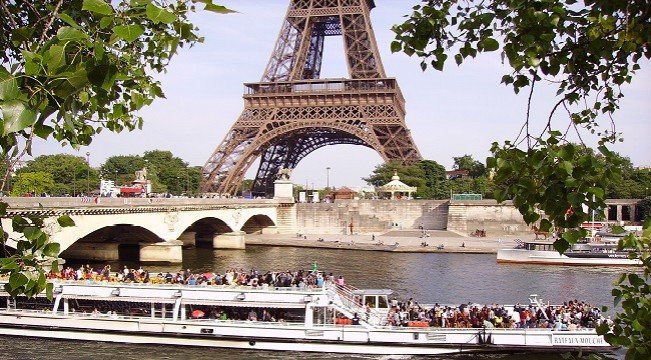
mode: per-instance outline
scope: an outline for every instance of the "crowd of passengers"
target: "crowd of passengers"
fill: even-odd
[[[390,310],[387,319],[387,325],[396,326],[408,326],[410,322],[417,321],[425,322],[433,327],[454,328],[549,328],[557,330],[574,330],[588,328],[595,328],[603,322],[613,325],[609,315],[605,318],[599,309],[582,301],[574,300],[568,301],[560,305],[546,305],[540,306],[516,304],[512,309],[498,304],[489,305],[465,304],[458,306],[445,306],[436,304],[430,308],[422,306],[410,299],[405,302],[398,302],[395,297],[391,302]]]
[[[428,309],[412,299],[401,303],[394,297],[391,301],[386,324],[392,326],[407,326],[414,321],[425,322],[433,327],[454,328],[482,328],[486,327],[505,328],[552,328],[558,330],[571,330],[596,327],[603,322],[613,325],[609,317],[604,317],[598,308],[576,300],[568,301],[558,306],[549,305],[540,307],[530,305],[526,306],[518,304],[512,310],[496,304],[492,305],[463,304],[455,307],[436,304]],[[84,265],[75,270],[69,266],[58,273],[51,273],[51,278],[70,280],[84,280],[135,283],[203,285],[239,285],[255,287],[293,287],[299,289],[322,287],[332,284],[345,286],[344,276],[335,277],[332,273],[326,274],[322,272],[302,270],[294,271],[269,272],[262,273],[256,270],[231,269],[221,274],[207,272],[198,274],[187,270],[174,273],[169,272],[153,274],[141,267],[137,269],[130,269],[126,266],[119,271],[112,270],[110,264],[97,271],[88,265]],[[262,313],[258,318],[266,319]]]
[[[343,276],[335,277],[332,273],[326,274],[321,272],[301,270],[295,271],[268,272],[262,273],[254,269],[247,271],[240,269],[231,269],[221,274],[211,272],[193,273],[189,269],[174,273],[170,272],[153,274],[141,267],[137,269],[129,269],[126,265],[121,271],[114,271],[109,264],[98,270],[94,269],[88,265],[82,265],[76,270],[69,266],[58,273],[51,273],[50,277],[67,280],[86,280],[116,282],[137,283],[200,285],[239,285],[257,287],[295,287],[299,289],[322,287],[327,283],[341,285],[345,285]]]

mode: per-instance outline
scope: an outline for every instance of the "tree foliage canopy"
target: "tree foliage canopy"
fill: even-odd
[[[396,39],[392,44],[393,51],[400,51],[422,58],[421,67],[441,70],[451,53],[458,65],[480,53],[500,50],[512,71],[502,77],[502,83],[512,87],[516,93],[525,88],[530,88],[529,102],[536,84],[542,81],[557,85],[558,100],[550,109],[549,117],[542,133],[533,135],[529,128],[529,111],[525,115],[524,125],[518,138],[500,145],[495,142],[491,150],[494,156],[488,159],[487,166],[495,171],[497,184],[503,180],[509,189],[495,193],[497,199],[513,198],[528,223],[539,221],[539,212],[543,211],[550,218],[540,226],[547,231],[553,226],[572,229],[589,216],[579,210],[571,219],[564,219],[567,209],[587,205],[593,209],[604,206],[608,187],[620,179],[624,162],[608,149],[608,144],[620,140],[620,135],[615,130],[612,114],[618,109],[622,85],[631,82],[642,60],[651,58],[651,26],[648,1],[638,0],[622,2],[609,0],[578,3],[574,0],[524,1],[506,0],[471,2],[460,0],[430,0],[414,7],[414,11],[404,23],[395,26]],[[600,154],[610,166],[605,167],[593,154],[577,152],[567,139],[569,129],[575,129],[580,137],[582,129],[597,136]],[[566,110],[569,124],[564,132],[557,130],[551,119],[560,108]],[[582,235],[574,232],[559,241],[557,248],[565,249]],[[599,123],[605,117],[610,126],[604,127]]]
[[[639,60],[651,58],[651,26],[648,0],[615,1],[611,0],[579,2],[575,0],[500,0],[484,2],[475,2],[459,0],[430,0],[414,7],[414,12],[403,24],[395,26],[396,40],[392,44],[393,51],[402,51],[422,58],[421,68],[442,69],[451,52],[456,63],[461,65],[466,59],[476,57],[479,53],[500,50],[513,71],[503,76],[502,83],[512,86],[516,93],[544,79],[558,84],[559,105],[578,105],[592,94],[597,96],[585,110],[573,113],[571,117],[575,124],[595,128],[598,113],[610,114],[618,108],[618,101],[622,95],[619,86],[631,82],[634,71],[639,69]],[[598,132],[605,140],[612,140],[617,134],[608,130]]]
[[[52,187],[47,192],[54,196],[75,196],[81,193],[86,193],[88,187],[92,190],[99,188],[99,178],[97,172],[91,168],[84,157],[67,154],[56,154],[54,155],[41,155],[30,161],[23,167],[17,171],[18,176],[24,173],[31,172],[42,172],[50,174],[54,183]]]
[[[17,176],[11,193],[12,196],[22,196],[25,194],[30,194],[39,196],[44,193],[50,193],[55,184],[52,175],[49,173],[41,171],[37,172],[23,172]]]
[[[583,211],[584,205],[593,210],[604,208],[608,189],[612,184],[621,180],[626,163],[608,148],[609,144],[623,140],[616,130],[613,116],[623,95],[622,86],[632,81],[636,70],[651,57],[651,6],[647,0],[602,0],[598,1],[554,0],[500,0],[475,2],[463,0],[428,0],[413,8],[413,12],[404,23],[395,26],[396,39],[392,44],[392,50],[420,57],[423,71],[429,67],[442,71],[450,55],[458,65],[480,53],[501,50],[502,59],[511,67],[510,72],[503,75],[501,82],[518,92],[529,88],[529,104],[520,133],[514,140],[492,145],[493,156],[487,159],[487,167],[495,172],[496,199],[512,198],[527,224],[541,220],[541,229],[548,230],[553,226],[566,232],[554,244],[561,253],[586,233],[578,229],[578,225],[589,218],[590,211]],[[648,247],[650,242],[648,230],[638,243],[631,235],[626,243],[640,251],[646,268],[643,278],[631,272],[621,279],[622,289],[612,293],[620,299],[626,312],[619,315],[619,322],[607,339],[613,343],[628,346],[627,359],[648,359],[651,349],[651,331],[649,325],[649,266]],[[530,129],[530,107],[536,83],[544,82],[557,86],[557,102],[551,104],[548,119],[540,134],[532,133]],[[603,163],[594,153],[583,151],[568,140],[569,131],[575,131],[580,140],[586,132],[595,136]],[[560,126],[551,122],[563,110],[568,123]]]
[[[54,139],[62,144],[77,147],[90,144],[93,136],[105,129],[116,132],[139,128],[143,122],[136,112],[164,95],[159,82],[152,77],[153,73],[164,71],[169,62],[181,47],[193,45],[202,40],[186,17],[195,7],[186,0],[111,1],[99,0],[32,0],[28,1],[0,1],[0,97],[0,148],[8,164],[4,180],[24,153],[31,154],[32,138]],[[14,229],[24,234],[27,240],[20,240],[16,254],[3,258],[0,273],[10,273],[10,281],[4,289],[13,295],[21,293],[32,295],[40,292],[46,285],[39,259],[45,254],[57,256],[47,240],[48,236],[40,230],[42,222],[35,218],[22,218],[14,223]],[[224,13],[231,11],[215,4],[210,0],[201,0],[207,10]],[[0,207],[0,216],[6,216],[5,205]],[[0,230],[1,237],[6,244],[7,234]],[[64,219],[59,222],[66,226],[73,225]]]

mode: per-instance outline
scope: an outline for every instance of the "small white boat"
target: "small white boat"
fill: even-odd
[[[591,266],[640,266],[642,262],[638,259],[629,259],[629,251],[617,251],[617,244],[618,238],[614,240],[607,238],[597,237],[574,245],[562,255],[553,247],[553,241],[542,240],[526,241],[516,241],[517,245],[513,248],[507,249],[499,249],[497,253],[497,263],[503,263],[539,264],[556,265]]]
[[[429,355],[468,352],[552,351],[572,351],[580,348],[586,352],[610,351],[610,345],[592,329],[562,331],[549,328],[439,328],[420,322],[406,326],[388,326],[387,319],[391,305],[390,290],[361,290],[333,285],[308,289],[211,285],[202,286],[76,281],[55,281],[53,301],[42,296],[32,299],[8,297],[7,293],[0,291],[0,331],[4,335],[112,342],[156,344],[286,351],[363,354],[408,355]],[[252,320],[233,320],[222,316],[219,311],[225,311],[256,314]],[[283,317],[264,318],[266,311]]]

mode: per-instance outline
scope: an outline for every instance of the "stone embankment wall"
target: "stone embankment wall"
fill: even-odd
[[[506,201],[500,204],[493,200],[478,200],[476,201],[452,201],[449,206],[449,213],[447,221],[448,226],[447,230],[463,235],[468,235],[478,230],[484,230],[487,236],[512,235],[518,235],[531,234],[532,230],[527,226],[518,210],[514,207],[510,201]]]
[[[296,203],[296,228],[298,233],[319,234],[350,234],[350,223],[354,234],[380,234],[394,230],[418,230],[421,226],[427,230],[447,230],[466,236],[478,229],[484,230],[488,236],[527,234],[531,232],[519,213],[510,203],[498,204],[492,200],[471,201],[425,200],[395,201],[385,200],[338,200],[333,203]]]
[[[407,230],[418,229],[421,224],[424,229],[442,230],[447,228],[448,201],[442,200],[394,201],[384,200],[337,200],[333,203],[296,203],[297,213],[297,219],[296,224],[298,232],[317,234],[349,234],[351,222],[353,226],[353,233],[360,234],[378,234],[393,230]]]

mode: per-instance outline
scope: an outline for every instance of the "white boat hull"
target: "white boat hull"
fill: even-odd
[[[373,312],[361,307],[367,300],[382,296],[386,304],[387,290],[363,290],[334,286],[313,289],[267,288],[236,286],[202,286],[130,284],[64,281],[55,282],[53,292],[55,296],[51,303],[41,295],[42,305],[24,299],[13,301],[0,291],[6,302],[0,312],[0,333],[7,335],[115,342],[283,351],[391,355],[436,355],[466,352],[545,351],[570,351],[581,348],[585,351],[609,351],[610,345],[592,329],[573,331],[555,331],[551,329],[449,328],[430,327],[420,322],[411,326],[384,326],[387,315],[378,309]],[[193,306],[208,306],[220,308],[236,308],[281,309],[305,314],[294,321],[290,318],[274,321],[221,320],[188,317]],[[334,319],[337,313],[350,319],[368,310],[357,326],[349,322],[344,325]],[[110,303],[119,304],[120,313],[98,309]],[[91,306],[95,308],[92,313],[74,310],[73,304],[78,307]],[[149,313],[130,311],[141,309],[149,303]]]
[[[24,336],[75,340],[88,339],[109,342],[228,348],[255,350],[364,354],[391,355],[436,355],[467,352],[485,352],[526,350],[571,351],[579,348],[603,351],[610,346],[593,331],[553,331],[549,329],[487,329],[485,333],[480,329],[434,329],[398,328],[369,329],[358,326],[338,326],[326,325],[307,328],[301,325],[279,325],[274,323],[217,321],[213,320],[165,321],[134,319],[99,319],[88,317],[55,316],[47,313],[35,313],[24,311],[1,311],[0,316],[0,328],[3,335]],[[480,338],[490,343],[482,344]]]
[[[560,254],[556,251],[517,249],[499,249],[497,253],[497,263],[504,263],[538,264],[557,265],[580,266],[631,266],[640,265],[639,260],[632,260],[627,258],[617,257],[584,257],[580,258],[570,257]]]

